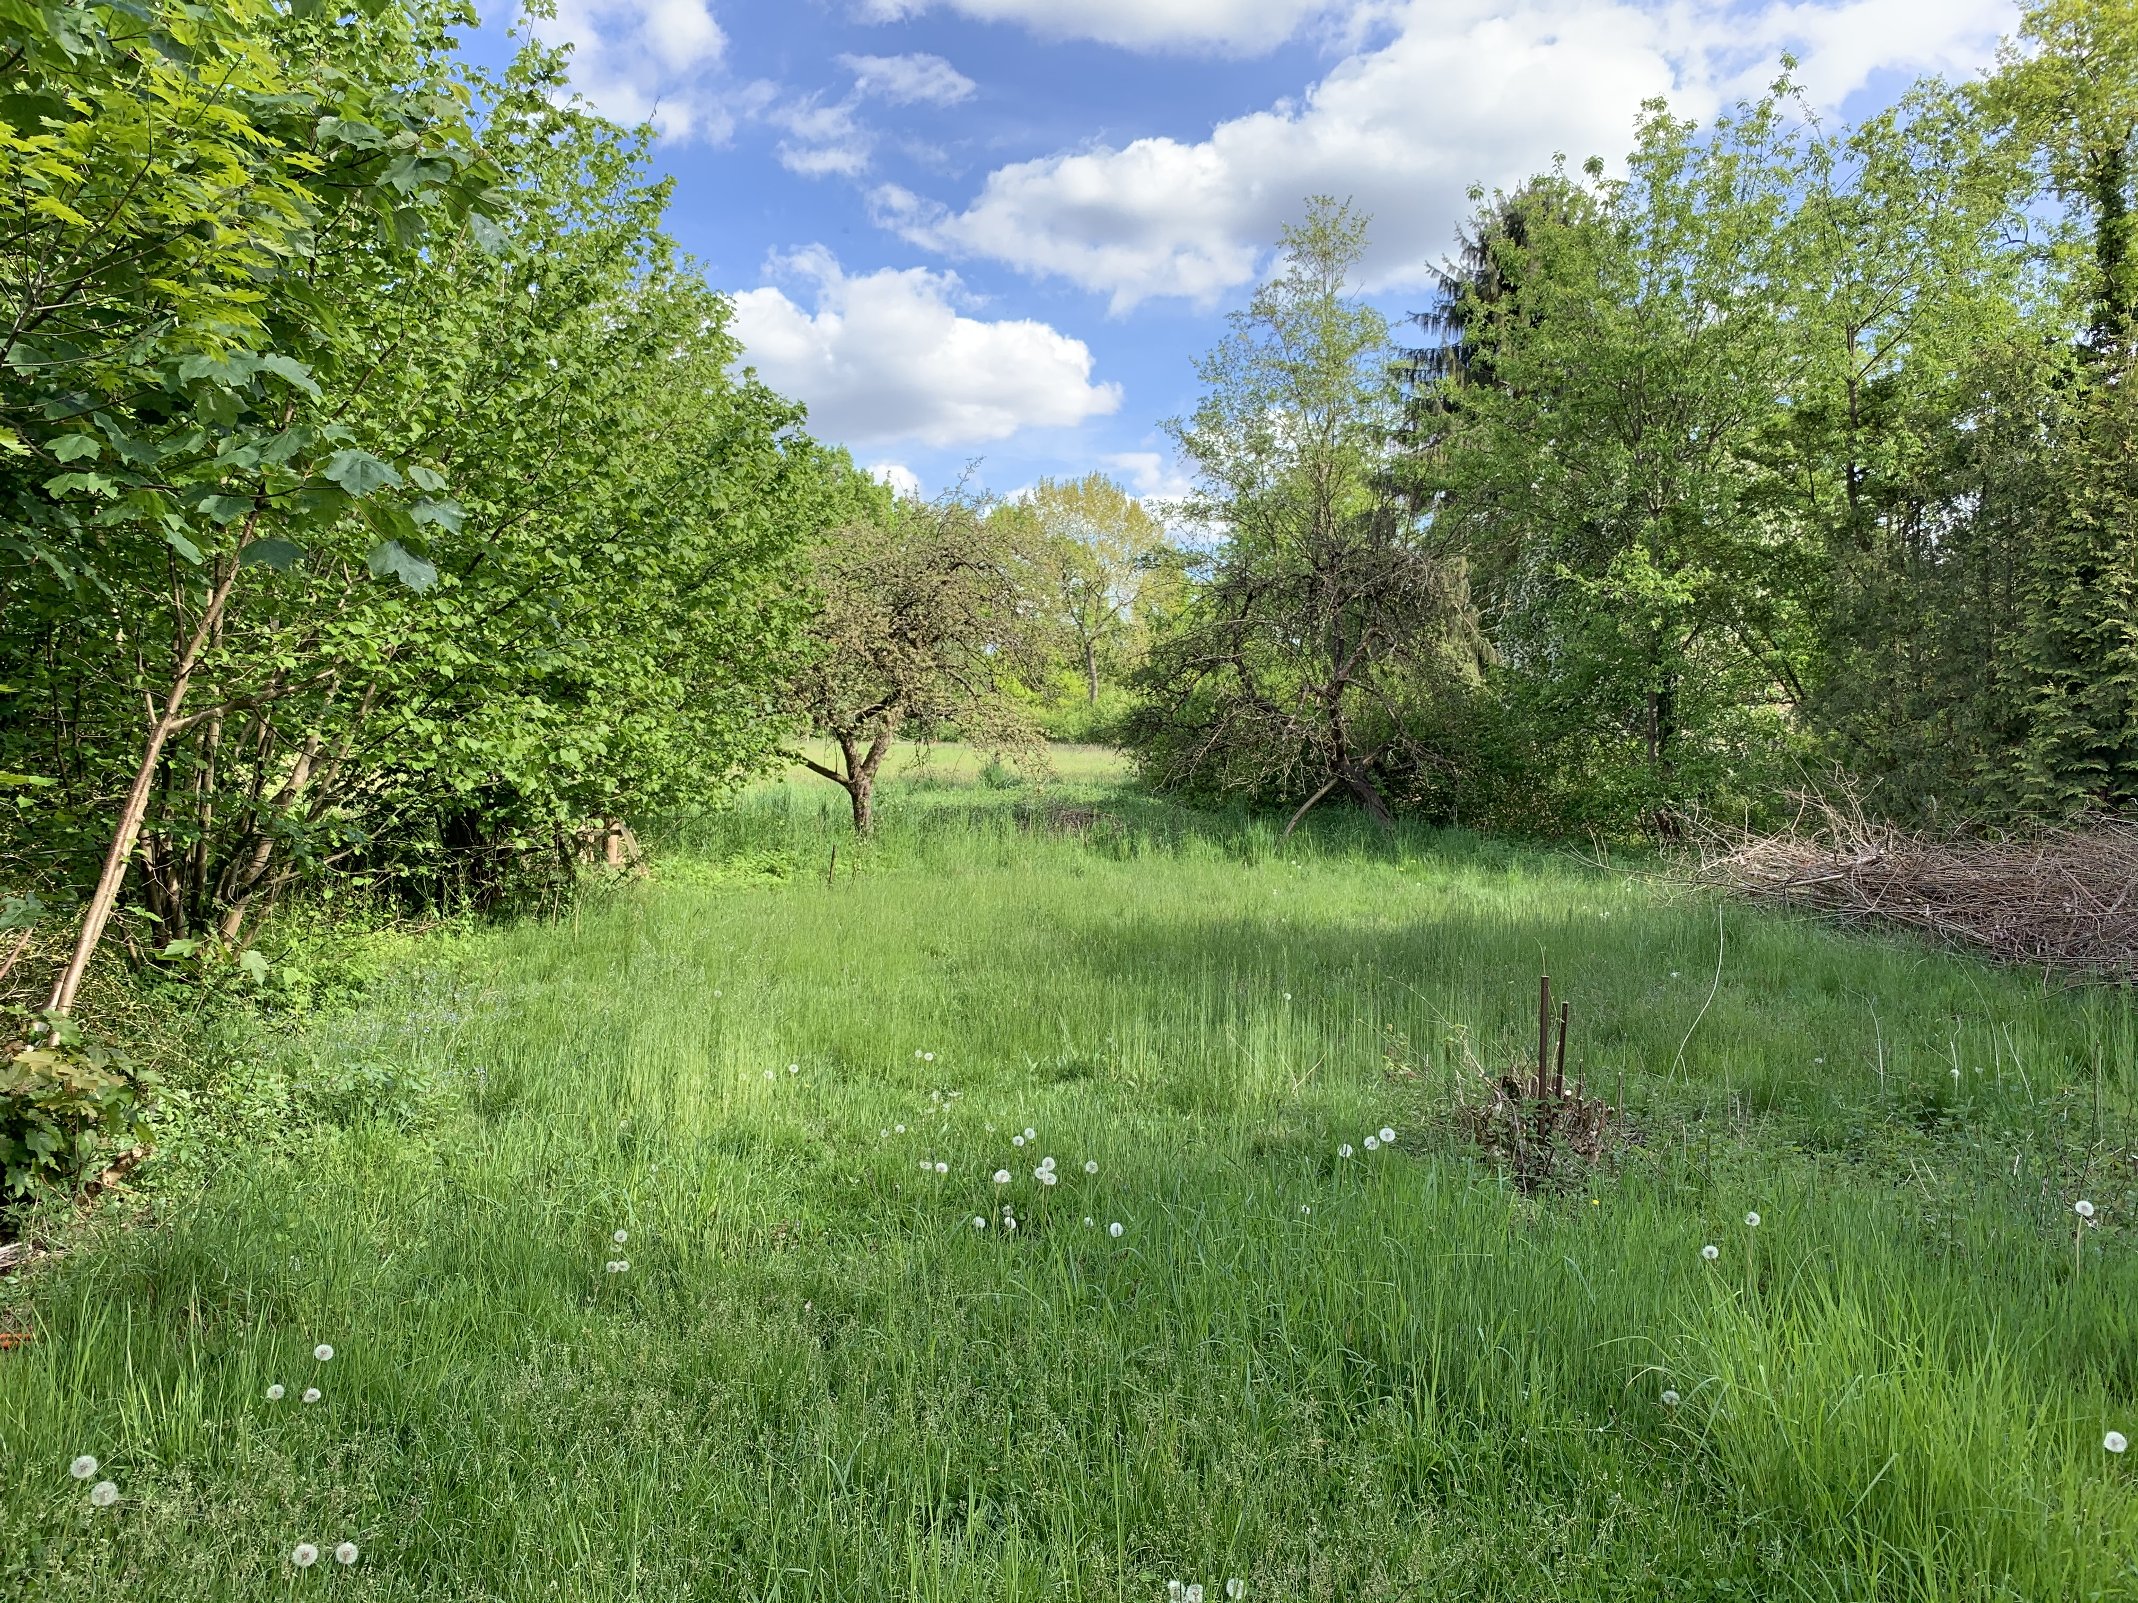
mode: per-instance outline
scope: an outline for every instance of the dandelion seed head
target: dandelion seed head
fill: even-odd
[[[316,1346],[313,1351],[314,1360],[324,1363],[332,1360],[334,1356],[334,1350],[331,1345],[323,1343]]]
[[[1043,1186],[1052,1186],[1057,1183],[1058,1177],[1053,1171],[1045,1169],[1035,1170],[1035,1176]]]
[[[1119,1221],[1109,1223],[1108,1229],[1110,1237],[1119,1238],[1124,1234],[1124,1227]]]
[[[1701,1247],[1701,1257],[1710,1262],[1715,1262],[1719,1257],[1719,1248],[1712,1244]]]
[[[1745,1224],[1751,1228],[1758,1228],[1761,1223],[1761,1215],[1756,1211],[1750,1211],[1745,1217]]]
[[[1083,1166],[1084,1172],[1088,1175],[1097,1175],[1099,1166],[1096,1160],[1086,1160]]]
[[[1661,1403],[1666,1407],[1675,1408],[1681,1401],[1680,1395],[1675,1389],[1665,1389],[1660,1396]]]
[[[1396,1133],[1393,1128],[1384,1126],[1378,1133],[1379,1141],[1384,1145],[1392,1145],[1396,1139]]]
[[[628,1239],[628,1230],[619,1228],[612,1234],[612,1241],[619,1246],[624,1245]]]
[[[95,1475],[99,1467],[99,1461],[92,1455],[81,1455],[70,1464],[70,1473],[74,1479],[87,1480]]]
[[[987,1226],[987,1219],[983,1216],[974,1216],[972,1222],[973,1227],[978,1230],[984,1230]]]
[[[281,1401],[285,1395],[285,1388],[280,1382],[269,1385],[266,1390],[266,1397],[270,1402]]]
[[[1186,1587],[1185,1598],[1185,1603],[1203,1603],[1204,1597],[1204,1586],[1200,1583],[1191,1583]]]
[[[1037,1136],[1036,1130],[1031,1127],[1026,1127],[1022,1133],[1026,1140],[1036,1140]]]
[[[2096,1211],[2094,1205],[2088,1200],[2081,1199],[2074,1204],[2074,1211],[2080,1218],[2089,1220],[2094,1217]]]
[[[1056,1161],[1052,1156],[1047,1156],[1042,1158],[1039,1165],[1042,1170],[1053,1171],[1056,1167]]]
[[[1006,1169],[998,1169],[993,1176],[994,1183],[998,1185],[1008,1184],[1011,1178],[1010,1172]]]
[[[1342,1143],[1338,1149],[1338,1156],[1343,1159],[1348,1159],[1354,1155],[1354,1148],[1348,1143]]]
[[[894,1133],[902,1134],[906,1133],[906,1127],[902,1122],[894,1125],[893,1129]]]
[[[1237,1600],[1243,1597],[1245,1592],[1245,1582],[1237,1577],[1227,1580],[1226,1587],[1226,1595],[1228,1599]]]
[[[775,1072],[769,1068],[763,1071],[763,1076],[768,1082],[776,1079]]]
[[[938,1161],[934,1166],[934,1172],[938,1175],[947,1175],[948,1171],[948,1163],[943,1161]]]
[[[118,1501],[119,1491],[115,1483],[109,1480],[98,1481],[92,1488],[89,1495],[92,1505],[101,1508],[110,1507]]]
[[[1022,1134],[1012,1136],[1013,1145],[1021,1149],[1026,1143],[1026,1139]]]
[[[317,1547],[309,1542],[300,1542],[291,1552],[291,1563],[298,1568],[308,1568],[315,1564],[319,1556]]]
[[[359,1557],[359,1551],[355,1542],[345,1541],[335,1547],[333,1555],[336,1562],[344,1566],[353,1565]]]
[[[1169,1580],[1167,1585],[1168,1597],[1171,1603],[1180,1603],[1184,1596],[1184,1588],[1183,1583],[1177,1580]]]
[[[2110,1430],[2104,1435],[2103,1444],[2105,1450],[2114,1454],[2122,1454],[2127,1450],[2128,1442],[2124,1434],[2118,1431]]]
[[[306,1404],[313,1404],[321,1399],[322,1393],[318,1387],[309,1387],[302,1393],[301,1401]]]
[[[797,1074],[799,1066],[797,1063],[790,1063],[787,1067],[787,1071],[790,1075]]]
[[[1373,1135],[1365,1137],[1362,1144],[1368,1152],[1378,1150],[1381,1143],[1377,1137]]]

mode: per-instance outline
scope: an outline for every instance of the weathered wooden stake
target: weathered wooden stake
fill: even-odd
[[[1551,1026],[1551,983],[1547,973],[1540,980],[1539,1042],[1534,1096],[1540,1100],[1544,1096],[1550,1070]]]

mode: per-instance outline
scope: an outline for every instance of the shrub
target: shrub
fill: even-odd
[[[148,1097],[155,1079],[149,1071],[134,1069],[122,1056],[82,1042],[78,1029],[65,1017],[18,1013],[11,1024],[41,1024],[36,1043],[19,1046],[0,1073],[0,1204],[23,1201],[40,1190],[73,1188],[108,1143],[140,1144],[148,1139]]]

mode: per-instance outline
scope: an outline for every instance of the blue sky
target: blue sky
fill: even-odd
[[[1150,496],[1183,488],[1158,424],[1194,404],[1194,362],[1266,268],[1278,227],[1315,191],[1353,197],[1377,219],[1362,288],[1395,316],[1422,305],[1427,266],[1447,252],[1471,183],[1512,183],[1553,158],[1622,155],[1639,101],[1665,93],[1682,112],[1703,116],[1764,84],[1787,49],[1814,98],[1846,116],[1879,105],[1919,72],[1976,73],[2018,18],[2009,0],[1205,0],[562,0],[544,35],[573,44],[575,87],[610,116],[657,126],[656,163],[677,180],[670,228],[735,302],[749,358],[772,384],[809,403],[814,431],[885,473],[933,492],[977,461],[981,483],[999,492],[1100,467]],[[504,26],[494,18],[475,48],[494,55]]]

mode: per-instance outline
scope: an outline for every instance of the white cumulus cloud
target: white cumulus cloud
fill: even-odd
[[[893,461],[873,463],[866,470],[873,479],[890,487],[898,497],[905,499],[920,499],[923,495],[923,486],[918,474],[904,464]]]
[[[862,446],[905,440],[943,449],[1003,439],[1027,427],[1068,427],[1117,410],[1122,396],[1117,385],[1093,382],[1089,347],[1040,321],[976,317],[956,275],[916,268],[847,275],[829,250],[813,245],[772,264],[804,296],[801,303],[773,284],[737,295],[734,327],[750,363],[771,386],[808,404],[812,432],[831,442]]]
[[[726,138],[733,121],[705,81],[725,56],[726,38],[706,0],[558,0],[553,18],[537,18],[532,26],[545,42],[571,46],[570,78],[574,90],[610,119],[630,125],[651,122],[664,136]]]
[[[777,149],[778,160],[789,170],[803,176],[859,177],[872,163],[877,133],[862,120],[861,109],[869,101],[950,106],[969,98],[978,86],[941,57],[916,53],[896,56],[841,55],[837,60],[854,77],[849,93],[835,102],[813,95],[769,106],[763,114],[789,134]]]
[[[1207,303],[1253,280],[1278,230],[1314,192],[1353,198],[1376,219],[1367,285],[1385,289],[1420,287],[1468,211],[1467,186],[1514,183],[1560,154],[1617,158],[1631,145],[1633,115],[1644,98],[1667,94],[1676,110],[1701,116],[1764,85],[1784,48],[1798,52],[1806,90],[1831,105],[1882,69],[1960,71],[1988,61],[1999,33],[2017,20],[2010,0],[1845,0],[1845,4],[1781,3],[1729,9],[1674,0],[1401,0],[1385,14],[1394,35],[1344,58],[1299,98],[1217,124],[1201,141],[1158,137],[1049,155],[996,168],[967,205],[956,210],[887,184],[870,197],[878,222],[933,250],[987,257],[1106,294],[1117,312],[1156,296]]]
[[[1106,454],[1100,460],[1116,477],[1125,480],[1127,486],[1139,499],[1160,503],[1182,499],[1194,493],[1195,481],[1175,457],[1155,451],[1131,451]]]
[[[858,96],[881,98],[896,104],[954,105],[972,96],[976,83],[938,55],[911,53],[902,55],[841,55],[840,64],[853,74],[855,91]]]

